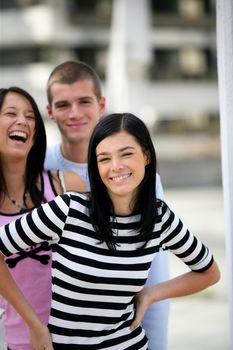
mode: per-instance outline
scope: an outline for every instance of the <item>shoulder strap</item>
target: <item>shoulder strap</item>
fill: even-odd
[[[57,170],[57,174],[62,190],[64,194],[66,191],[66,187],[64,179],[64,175],[63,171]]]

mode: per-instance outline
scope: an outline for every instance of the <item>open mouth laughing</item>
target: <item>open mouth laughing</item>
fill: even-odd
[[[12,131],[11,133],[10,131],[9,137],[11,140],[24,143],[27,141],[28,137],[27,133],[24,131]]]

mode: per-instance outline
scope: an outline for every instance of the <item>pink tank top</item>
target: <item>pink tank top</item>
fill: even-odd
[[[5,260],[12,275],[24,294],[38,314],[41,320],[45,324],[47,324],[50,312],[51,298],[51,248],[47,241],[41,244],[31,247],[29,250],[15,254]],[[3,319],[4,327],[4,335],[5,341],[11,350],[33,350],[29,343],[29,336],[27,326],[23,320],[15,311],[11,305],[9,304],[0,296],[0,306],[6,311]],[[48,172],[43,172],[42,183],[45,200],[50,201],[57,195],[51,179],[51,174]],[[14,214],[6,214],[0,213],[0,225],[3,225],[15,220],[23,215],[18,213]]]

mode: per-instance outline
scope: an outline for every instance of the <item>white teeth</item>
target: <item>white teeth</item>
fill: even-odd
[[[131,175],[129,174],[125,174],[127,175],[116,176],[111,178],[114,182],[119,182],[129,177]]]
[[[9,136],[9,137],[13,138],[14,137],[18,138],[18,137],[25,140],[27,139],[27,134],[23,131],[14,131],[10,133]]]

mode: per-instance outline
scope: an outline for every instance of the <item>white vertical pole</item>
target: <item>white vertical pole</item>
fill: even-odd
[[[106,89],[107,106],[108,112],[114,111],[115,112],[124,112],[128,111],[129,107],[128,84],[127,61],[127,0],[113,0],[112,16],[110,34],[110,41],[109,45],[107,66],[106,77]]]
[[[143,79],[145,74],[145,70],[151,59],[151,53],[149,41],[149,5],[148,0],[113,0],[112,17],[110,36],[110,41],[108,55],[106,81],[106,94],[108,111],[112,110],[115,112],[124,112],[129,111],[133,112],[130,102],[131,95],[129,89],[130,82],[134,84],[134,81]],[[143,96],[140,94],[140,102],[143,106]]]
[[[151,39],[151,17],[149,0],[126,0],[128,16],[127,17],[127,30],[129,50],[128,51],[129,73],[130,77],[142,80],[143,79],[147,78],[147,74],[148,66],[151,62],[152,58],[152,50],[150,41]]]
[[[233,350],[233,266],[233,4],[232,0],[217,0],[216,4],[217,22],[217,48],[218,70],[219,97],[220,111],[221,140],[222,158],[222,172],[223,182],[224,204],[225,217],[226,237],[226,244],[227,266],[229,286],[230,336],[230,349]]]

